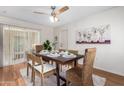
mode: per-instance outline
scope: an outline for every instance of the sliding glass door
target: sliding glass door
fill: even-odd
[[[4,66],[9,65],[20,63],[20,62],[24,62],[25,60],[25,53],[26,51],[30,51],[32,49],[32,45],[34,44],[38,44],[40,40],[39,39],[39,31],[35,30],[33,30],[21,28],[8,26],[4,26],[4,33],[3,37],[4,37],[3,41],[4,51]]]

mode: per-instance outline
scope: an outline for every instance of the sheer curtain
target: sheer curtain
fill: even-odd
[[[26,61],[25,60],[25,53],[26,51],[30,51],[32,49],[32,45],[35,44],[39,44],[40,42],[40,35],[38,30],[35,30],[18,27],[5,25],[3,27],[3,44],[4,50],[3,48],[4,60],[4,66],[16,64],[22,62]]]

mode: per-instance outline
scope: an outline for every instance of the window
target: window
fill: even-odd
[[[40,40],[39,35],[40,35],[39,32],[40,31],[34,30],[21,28],[17,27],[5,26],[3,27],[4,33],[3,39],[4,45],[3,43],[4,47],[4,66],[6,65],[10,65],[22,62],[26,61],[25,60],[25,53],[26,51],[30,51],[32,49],[32,45],[35,44],[39,43]]]

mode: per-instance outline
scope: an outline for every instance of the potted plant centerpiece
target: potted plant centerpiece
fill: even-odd
[[[43,45],[45,50],[51,51],[52,49],[52,48],[51,44],[49,40],[46,40]]]

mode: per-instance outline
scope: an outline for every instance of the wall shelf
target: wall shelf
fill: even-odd
[[[104,42],[100,42],[100,41],[95,42],[91,41],[92,42],[80,41],[82,42],[76,41],[77,44],[110,44],[111,43],[110,40],[105,40]]]

